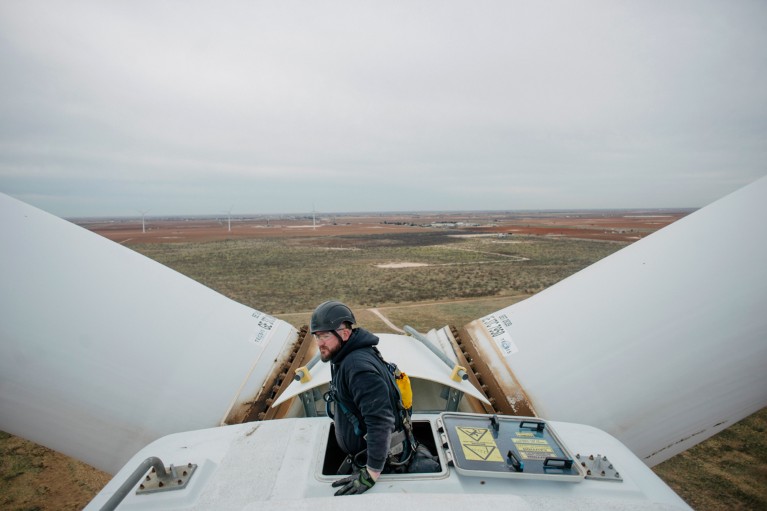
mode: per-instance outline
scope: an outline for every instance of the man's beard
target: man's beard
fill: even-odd
[[[320,349],[320,357],[323,362],[327,362],[332,359],[333,356],[342,348],[342,344],[339,344],[332,347],[327,347],[325,351]]]

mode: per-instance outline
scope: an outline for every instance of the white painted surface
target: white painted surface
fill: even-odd
[[[0,429],[45,445],[109,472],[114,472],[134,453],[149,442],[168,433],[218,425],[233,408],[252,398],[286,345],[298,336],[290,325],[235,302],[174,271],[102,237],[0,193],[0,221],[4,243],[0,258]]]
[[[416,378],[430,381],[457,389],[488,404],[487,399],[467,380],[456,382],[450,378],[452,370],[426,347],[422,343],[411,337],[403,335],[376,333],[380,340],[378,347],[385,360],[394,363],[412,379]],[[308,382],[304,383],[293,381],[283,393],[277,398],[272,406],[277,406],[301,393],[329,383],[331,376],[329,363],[324,363],[320,361],[311,370],[312,379]],[[414,408],[418,411],[418,402],[416,398]]]
[[[299,418],[238,425],[168,436],[153,443],[136,455],[85,509],[99,509],[140,462],[150,456],[159,456],[166,465],[196,463],[201,467],[191,480],[187,489],[160,494],[142,495],[129,494],[119,510],[185,509],[256,510],[358,509],[360,505],[375,510],[392,504],[397,509],[475,509],[489,504],[499,509],[542,510],[583,509],[618,510],[689,510],[688,506],[647,467],[616,439],[594,428],[574,424],[553,422],[549,424],[572,452],[602,454],[608,457],[620,471],[623,482],[584,480],[578,483],[460,476],[453,468],[447,468],[440,474],[383,475],[372,489],[362,496],[335,498],[330,483],[338,477],[322,475],[322,462],[330,424],[327,418]],[[429,420],[433,422],[436,416],[415,414],[414,420]],[[446,454],[438,447],[443,467]]]
[[[633,244],[536,295],[486,317],[471,324],[488,350],[496,352],[490,367],[501,380],[514,373],[540,417],[590,424],[614,435],[652,466],[686,449],[767,405],[767,232],[767,177],[762,179]],[[498,341],[508,341],[509,350],[503,351]],[[487,325],[494,329],[495,339],[491,338]]]

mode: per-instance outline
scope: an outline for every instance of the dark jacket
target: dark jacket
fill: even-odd
[[[391,375],[386,366],[376,354],[373,348],[379,341],[378,337],[363,329],[356,328],[349,339],[331,359],[331,388],[335,390],[336,401],[334,422],[337,442],[346,453],[353,455],[367,448],[367,465],[374,470],[382,470],[389,450],[391,435],[395,429],[397,411],[394,407],[398,398],[390,381]],[[358,419],[360,434],[355,433],[354,424],[343,410],[343,406]]]

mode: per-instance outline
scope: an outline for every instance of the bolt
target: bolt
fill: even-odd
[[[618,472],[616,470],[615,475],[615,477],[618,478],[620,477]]]
[[[601,472],[601,476],[604,477],[606,475],[604,470],[602,471]]]
[[[589,457],[590,458],[588,459],[593,461],[594,460],[594,456],[592,455],[590,455]]]
[[[144,484],[141,484],[139,488],[142,490],[146,489],[145,488]]]
[[[576,455],[577,460],[578,459],[580,459],[580,455],[578,452]]]
[[[590,475],[588,476],[592,475],[590,468],[588,471],[587,469],[587,475]]]
[[[164,485],[164,484],[161,480],[158,484],[159,487],[163,487]]]
[[[188,473],[187,471],[183,471],[182,475],[185,476],[189,475],[188,474]]]
[[[181,485],[182,484],[182,480],[180,478],[177,482],[178,485]]]
[[[613,469],[614,468],[612,464],[610,464],[608,468],[611,469]]]
[[[150,479],[150,477],[148,474],[145,479],[147,481],[151,480]]]

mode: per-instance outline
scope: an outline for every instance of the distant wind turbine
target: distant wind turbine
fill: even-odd
[[[228,211],[227,209],[228,221],[228,232],[231,232],[231,212],[233,208],[233,204],[232,207],[231,205]]]
[[[148,210],[144,211],[139,211],[139,212],[142,216],[142,233],[145,233],[145,215],[150,211]]]

